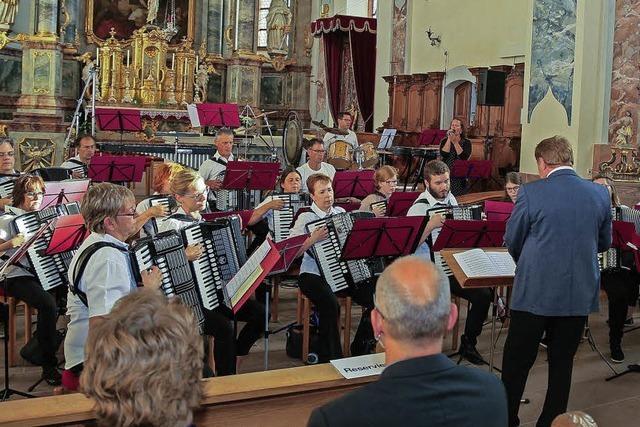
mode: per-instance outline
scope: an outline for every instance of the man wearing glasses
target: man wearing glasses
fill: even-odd
[[[69,266],[69,279],[70,287],[68,295],[67,310],[70,320],[64,345],[65,357],[65,369],[78,376],[82,370],[85,355],[84,348],[88,336],[110,311],[114,304],[122,297],[134,291],[138,285],[135,279],[128,251],[127,239],[138,231],[139,227],[136,221],[135,200],[133,193],[125,187],[109,183],[101,183],[92,186],[85,194],[81,206],[81,212],[87,228],[92,232],[78,249]],[[142,273],[142,282],[144,286],[159,288],[162,277],[158,268],[154,267],[150,270]]]
[[[217,133],[214,140],[214,144],[216,147],[216,152],[212,157],[201,164],[198,171],[199,175],[204,179],[205,183],[210,190],[208,194],[208,202],[210,210],[216,210],[220,208],[216,204],[216,196],[215,192],[222,190],[222,185],[228,162],[235,160],[232,152],[234,136],[232,130],[228,128],[221,128]]]
[[[490,373],[456,364],[442,353],[444,335],[452,330],[458,315],[456,306],[451,303],[449,287],[440,279],[438,271],[432,263],[413,255],[397,260],[386,268],[378,280],[371,319],[376,340],[384,347],[386,368],[377,381],[348,394],[313,411],[308,423],[309,427],[364,425],[369,426],[407,426],[428,425],[432,427],[457,426],[494,427],[507,427],[507,407],[505,391],[498,378]]]
[[[88,170],[89,164],[96,151],[96,142],[93,136],[89,135],[81,135],[76,140],[74,144],[77,150],[77,155],[62,163],[60,167],[70,169],[73,178],[86,178],[88,175]]]
[[[322,140],[315,138],[309,141],[304,145],[308,156],[308,161],[297,169],[301,176],[302,182],[302,191],[308,193],[307,180],[311,175],[319,173],[328,176],[332,181],[336,172],[335,168],[329,163],[323,162],[326,151]]]

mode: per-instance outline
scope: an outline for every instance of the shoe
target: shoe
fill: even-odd
[[[459,350],[460,356],[467,360],[471,363],[477,365],[484,364],[484,360],[480,354],[473,343],[472,345],[464,335],[461,338],[461,342]]]
[[[545,335],[540,341],[539,345],[545,349],[547,349],[548,345],[548,341],[549,341],[547,336]]]
[[[610,358],[613,363],[620,363],[624,362],[625,356],[620,345],[615,345],[617,346],[611,346],[610,353],[611,353]]]
[[[626,319],[624,323],[624,326],[630,326],[634,325],[634,321],[633,317],[630,317]]]
[[[41,378],[50,386],[59,386],[62,382],[62,378],[61,374],[55,366],[46,366],[42,368],[42,374]]]

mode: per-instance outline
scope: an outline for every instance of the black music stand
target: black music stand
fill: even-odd
[[[52,255],[71,251],[77,249],[87,237],[90,233],[85,224],[84,219],[80,213],[73,215],[67,215],[59,217],[54,229],[48,246],[45,251],[45,255]]]
[[[211,103],[204,103],[196,105],[200,126],[208,126],[221,127],[236,128],[240,127],[240,123],[239,112],[237,104]]]
[[[333,179],[334,196],[336,199],[340,198],[353,197],[361,199],[374,192],[375,191],[374,170],[364,170],[360,171],[337,171]]]
[[[418,192],[405,192],[395,191],[390,196],[387,208],[387,216],[392,217],[402,216],[407,215],[408,211],[418,197],[422,193]]]
[[[121,142],[125,131],[130,132],[142,132],[141,111],[138,109],[129,109],[95,108],[95,115],[99,128],[104,131],[120,132]]]
[[[4,389],[0,391],[0,402],[7,400],[13,395],[17,395],[28,398],[33,398],[33,395],[10,388],[9,375],[9,346],[8,310],[5,303],[0,303],[0,318],[3,323],[4,343]],[[38,238],[40,238],[49,227],[56,224],[57,218],[53,218],[50,222],[44,224],[9,257],[0,268],[0,278],[3,290],[5,296],[8,296],[6,280],[6,271],[8,267],[15,264],[26,254],[28,250]],[[42,379],[29,389],[30,392]]]
[[[45,182],[45,192],[42,203],[41,209],[61,204],[81,201],[89,186],[90,180],[86,179],[81,179],[79,180],[74,180],[55,182],[56,181]]]
[[[504,236],[506,225],[505,221],[460,220],[446,220],[436,240],[433,245],[432,252],[438,252],[446,248],[466,248],[489,247],[504,247]]]
[[[143,156],[115,156],[103,155],[93,157],[89,166],[89,178],[95,182],[111,182],[115,183],[130,182],[141,182],[147,157]]]
[[[612,242],[611,247],[619,249],[621,252],[626,251],[633,250],[636,263],[636,269],[640,269],[640,265],[638,263],[640,260],[638,248],[638,243],[640,243],[640,237],[636,233],[635,226],[632,222],[614,221],[612,223]],[[592,347],[597,351],[605,362],[614,373],[615,374],[605,379],[605,381],[610,381],[632,372],[640,373],[640,362],[633,364],[627,365],[627,369],[618,373],[608,362],[602,354],[592,342]],[[618,264],[620,263],[620,259],[618,259]]]
[[[357,219],[348,235],[342,251],[341,261],[361,259],[367,259],[373,257],[397,257],[411,254],[415,252],[427,221],[425,216],[410,216],[406,217],[384,218],[386,217]]]

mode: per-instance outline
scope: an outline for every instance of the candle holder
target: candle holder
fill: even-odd
[[[115,66],[115,62],[111,68],[111,83],[109,89],[109,93],[108,102],[111,103],[115,103],[117,102],[116,95],[116,85],[117,81],[116,77],[117,74]]]
[[[135,93],[132,87],[130,79],[131,79],[131,68],[132,67],[128,66],[125,69],[125,83],[124,96],[122,100],[123,103],[131,103],[133,102]]]
[[[167,104],[171,105],[175,105],[178,103],[176,99],[176,92],[175,90],[176,86],[175,84],[176,74],[174,70],[168,70],[167,73],[166,99]]]

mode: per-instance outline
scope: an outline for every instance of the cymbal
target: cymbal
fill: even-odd
[[[271,111],[269,112],[264,112],[256,116],[255,115],[255,119],[265,116],[273,114],[277,112],[278,111]]]
[[[332,128],[325,125],[321,122],[316,121],[312,121],[312,125],[313,124],[317,126],[323,130],[337,135],[341,135],[343,136],[348,135],[348,131],[336,128]]]

